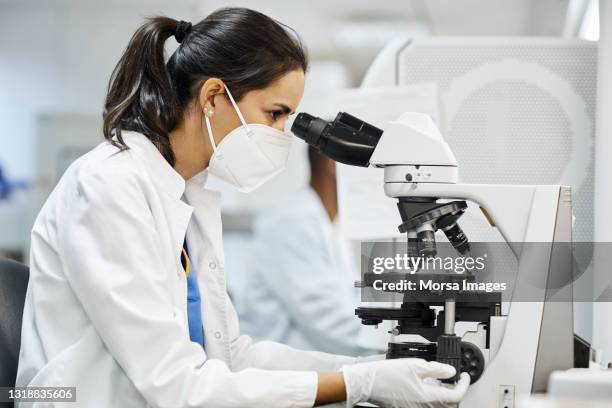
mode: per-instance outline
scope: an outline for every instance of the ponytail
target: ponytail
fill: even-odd
[[[230,88],[236,101],[240,100],[246,92],[257,89],[264,89],[281,76],[296,69],[307,70],[307,56],[297,34],[288,27],[259,12],[245,8],[221,8],[195,25],[165,17],[151,17],[134,34],[111,76],[106,97],[103,130],[104,137],[121,150],[127,149],[121,134],[121,130],[132,130],[143,134],[151,140],[171,166],[175,166],[175,157],[170,144],[169,134],[180,122],[185,109],[199,91],[199,86],[210,77],[220,78]],[[180,44],[166,64],[164,56],[164,42],[173,35]]]
[[[138,131],[146,135],[156,146],[168,162],[174,165],[175,160],[167,134],[176,126],[180,118],[180,110],[171,84],[164,57],[164,42],[176,32],[178,21],[167,17],[154,17],[149,19],[134,34],[113,72],[109,83],[105,105],[103,128],[104,137],[122,150],[127,149],[121,134],[122,129]]]

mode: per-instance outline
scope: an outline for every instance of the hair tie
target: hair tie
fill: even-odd
[[[192,24],[193,23],[181,20],[177,23],[174,34],[175,38],[178,43],[181,43],[187,34],[191,31],[192,25]]]

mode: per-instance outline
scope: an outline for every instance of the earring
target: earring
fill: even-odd
[[[210,107],[205,107],[204,109],[204,113],[206,116],[206,117],[210,118],[212,117],[214,113],[214,109]]]

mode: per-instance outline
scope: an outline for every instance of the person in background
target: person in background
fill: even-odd
[[[310,349],[339,354],[354,355],[368,354],[386,349],[385,335],[371,327],[362,325],[353,313],[359,302],[359,290],[354,287],[356,267],[347,240],[340,236],[337,220],[338,206],[335,162],[308,146],[308,159],[310,166],[310,184],[283,206],[265,213],[256,220],[254,231],[254,242],[247,275],[247,290],[241,292],[243,299],[237,300],[243,331],[258,340],[273,340],[306,350]]]

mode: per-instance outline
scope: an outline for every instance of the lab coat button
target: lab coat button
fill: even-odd
[[[221,332],[217,331],[214,334],[215,338],[217,339],[221,339],[222,335]]]
[[[210,261],[209,266],[211,269],[215,269],[216,268],[216,264],[215,262],[211,262]]]

